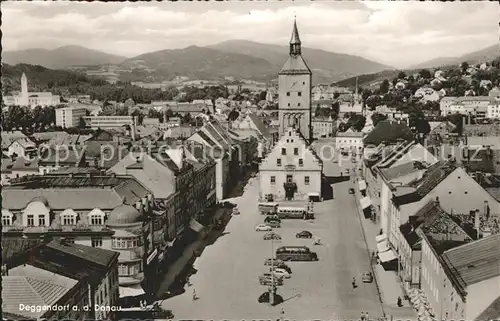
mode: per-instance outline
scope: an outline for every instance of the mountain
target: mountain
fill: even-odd
[[[148,70],[151,78],[157,79],[161,78],[170,79],[176,76],[187,76],[193,79],[222,79],[227,76],[249,79],[262,80],[268,80],[276,75],[276,68],[268,61],[264,59],[238,53],[228,53],[204,47],[191,46],[183,49],[164,50],[143,54],[126,60],[120,65],[131,70]]]
[[[457,65],[461,63],[466,61],[466,62],[474,64],[495,59],[495,58],[500,57],[500,47],[496,44],[480,50],[476,51],[457,57],[442,57],[433,59],[416,65],[411,67],[413,69],[422,68],[443,67],[441,66]]]
[[[324,82],[328,83],[361,74],[373,73],[388,69],[394,69],[393,67],[385,65],[357,56],[330,52],[318,49],[302,48],[302,53],[305,60],[308,64],[313,73],[313,83]],[[288,52],[288,47],[279,45],[265,44],[243,40],[230,40],[206,47],[224,52],[242,54],[264,59],[273,65],[273,72],[276,74],[287,60]]]
[[[2,62],[13,65],[21,63],[35,65],[40,65],[52,69],[63,69],[71,66],[84,65],[118,64],[125,60],[125,57],[114,55],[91,49],[79,46],[69,45],[50,50],[44,49],[31,49],[16,51],[4,51],[2,54]]]

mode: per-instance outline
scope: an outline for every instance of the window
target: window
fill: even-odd
[[[288,106],[290,106],[290,103],[288,103]]]
[[[294,148],[294,155],[298,155],[298,148]]]
[[[282,155],[286,155],[286,148],[282,148],[281,153]]]
[[[75,225],[76,223],[76,217],[73,215],[64,215],[62,218],[62,225]]]
[[[297,93],[299,97],[301,96],[301,92],[300,91]]]
[[[91,240],[92,247],[101,247],[103,243],[102,238],[98,237],[93,237]]]
[[[27,225],[30,226],[34,226],[34,215],[27,215]]]
[[[299,166],[302,167],[303,165],[303,159],[299,159]]]
[[[279,157],[276,161],[277,166],[281,166],[282,165],[281,160]]]
[[[290,92],[285,93],[288,95],[286,96],[290,96]]]
[[[275,176],[271,176],[270,179],[270,183],[274,185],[275,183]]]
[[[301,103],[298,103],[298,106],[301,106]]]
[[[304,179],[304,181],[305,185],[309,185],[310,181],[310,177],[309,176],[305,176]]]
[[[124,264],[120,264],[118,267],[119,276],[128,276],[128,267]]]
[[[8,226],[12,225],[12,216],[8,215],[4,216],[2,216],[2,225],[4,226]]]
[[[90,221],[91,225],[103,225],[103,217],[100,215],[91,215],[91,217]]]
[[[46,221],[45,219],[45,215],[39,215],[38,218],[39,222],[38,223],[39,226],[45,226]]]

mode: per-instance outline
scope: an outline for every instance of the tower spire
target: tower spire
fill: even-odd
[[[296,19],[294,19],[294,24],[291,38],[290,43],[290,55],[300,55],[301,53],[301,43],[297,26],[296,21]]]

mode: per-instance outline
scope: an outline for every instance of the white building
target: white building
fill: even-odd
[[[55,110],[56,116],[56,126],[60,126],[64,128],[74,127],[78,127],[80,125],[80,121],[82,117],[86,116],[86,109],[77,107],[66,107],[64,108],[60,108]]]
[[[444,97],[440,102],[440,108],[442,117],[451,114],[473,115],[480,117],[487,117],[488,106],[495,103],[495,98],[487,96],[468,96],[464,97]]]
[[[133,116],[86,116],[81,118],[85,121],[86,126],[92,129],[111,129],[120,128],[124,126],[128,125],[135,128],[137,124],[137,118]]]
[[[494,103],[496,104],[492,104],[488,105],[487,110],[487,115],[486,117],[490,119],[500,119],[500,103]]]
[[[3,101],[6,106],[18,105],[21,106],[28,106],[32,108],[39,106],[45,107],[48,106],[54,106],[60,104],[60,95],[54,95],[49,92],[28,92],[28,81],[24,72],[21,78],[21,91],[19,94],[11,96],[4,96]]]
[[[348,130],[349,131],[337,133],[335,140],[336,144],[336,149],[338,150],[358,152],[360,153],[363,148],[363,142],[364,132],[356,132]]]

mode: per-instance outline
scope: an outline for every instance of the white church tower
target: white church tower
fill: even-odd
[[[21,77],[21,92],[19,96],[19,99],[18,104],[21,106],[28,106],[29,104],[28,84],[28,81],[26,76],[24,72]]]
[[[279,132],[280,136],[284,134],[291,125],[299,130],[302,136],[309,142],[312,140],[311,113],[311,85],[312,73],[301,55],[301,43],[296,22],[294,21],[292,36],[290,41],[289,54],[289,58],[281,70],[278,74],[279,90],[279,116],[280,128]]]

